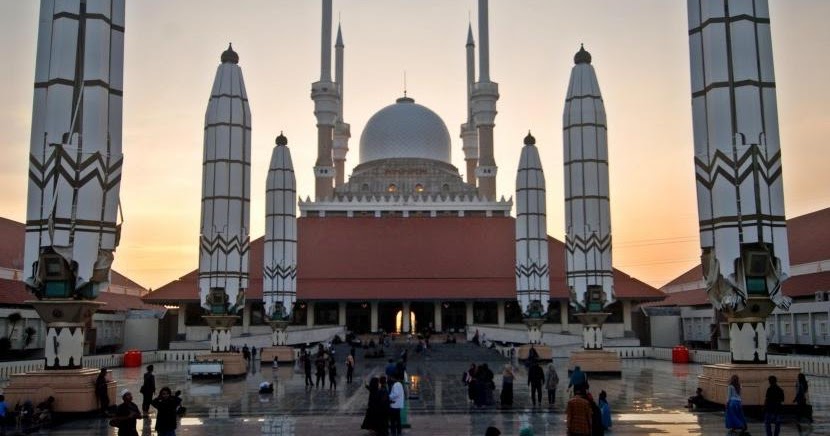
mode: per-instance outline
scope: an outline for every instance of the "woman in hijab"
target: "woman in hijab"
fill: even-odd
[[[745,431],[747,427],[747,423],[742,408],[741,387],[738,375],[734,374],[730,379],[727,389],[727,399],[725,419],[725,426],[732,432],[741,433]]]
[[[504,407],[512,407],[513,401],[513,385],[515,377],[514,373],[510,364],[505,364],[502,374],[502,389],[500,399],[501,405]]]
[[[588,391],[589,387],[587,376],[585,373],[581,371],[581,366],[575,366],[570,378],[568,389],[573,388],[574,392],[578,390]]]
[[[548,394],[548,402],[551,407],[555,402],[556,390],[559,380],[559,378],[554,365],[552,361],[547,367],[547,372],[545,381],[546,385],[546,389]]]

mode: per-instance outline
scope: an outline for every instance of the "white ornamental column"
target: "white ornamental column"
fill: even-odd
[[[752,2],[688,0],[691,87],[695,151],[695,170],[703,271],[710,300],[715,308],[726,313],[730,330],[730,349],[733,363],[767,363],[767,336],[765,319],[775,307],[787,310],[792,301],[781,292],[781,284],[789,275],[789,258],[785,217],[782,170],[768,0],[756,0]]]
[[[267,316],[272,329],[272,345],[286,345],[286,332],[296,300],[297,259],[296,190],[296,181],[290,151],[287,145],[287,138],[281,133],[276,139],[276,145],[273,149],[266,184],[266,227],[263,258],[263,299]]]
[[[532,345],[541,343],[542,335],[541,327],[545,320],[549,305],[550,289],[549,261],[546,222],[545,179],[534,137],[529,132],[524,141],[517,172],[516,185],[516,264],[515,268],[517,299],[528,329],[529,341]]]
[[[611,254],[611,232],[608,163],[607,129],[605,110],[591,56],[583,47],[575,55],[564,109],[563,124],[566,233],[566,276],[572,298],[570,303],[583,323],[583,344],[585,349],[602,349],[602,326],[608,314],[604,309],[614,302],[612,261]]]
[[[26,285],[39,301],[30,302],[47,325],[45,352],[47,370],[81,368],[87,322],[102,303],[92,301],[109,285],[111,265],[120,236],[118,219],[122,156],[122,113],[125,12],[123,0],[100,2],[68,2],[42,0],[39,20],[30,147],[25,244],[23,267]]]
[[[205,118],[201,224],[199,270],[199,283],[202,306],[210,314],[204,318],[211,327],[211,350],[215,352],[230,351],[230,329],[237,319],[236,312],[245,305],[245,293],[248,283],[251,129],[251,115],[238,55],[230,46],[221,56],[221,63],[217,69]]]

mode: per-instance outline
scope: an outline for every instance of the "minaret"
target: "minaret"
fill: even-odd
[[[478,0],[478,19],[480,44],[479,49],[479,81],[474,85],[472,93],[473,113],[474,122],[478,132],[479,150],[479,157],[476,175],[478,177],[479,193],[482,197],[491,200],[496,199],[496,180],[497,168],[494,158],[493,132],[495,118],[497,113],[496,104],[499,97],[498,90],[498,84],[490,81],[489,70],[489,40],[488,17],[488,0]]]
[[[335,80],[338,92],[338,112],[333,134],[333,148],[332,152],[335,168],[335,187],[345,184],[345,162],[348,149],[348,143],[350,136],[350,125],[344,121],[343,109],[344,81],[344,47],[340,25],[338,25],[337,39],[335,45]]]
[[[726,315],[729,325],[729,339],[732,363],[767,363],[767,336],[765,319],[775,307],[786,311],[792,301],[781,292],[781,284],[789,274],[788,242],[785,221],[783,185],[769,10],[766,0],[756,0],[745,5],[741,2],[721,0],[711,1],[689,0],[688,5],[696,184],[703,271],[709,297],[714,307]]]
[[[602,325],[606,306],[614,302],[609,191],[607,131],[605,110],[595,71],[591,63],[591,55],[581,47],[575,56],[565,103],[563,119],[566,235],[566,277],[572,298],[571,305],[578,314],[591,314],[589,323],[583,322],[584,349],[602,349]]]
[[[276,139],[276,146],[273,150],[266,185],[266,226],[264,243],[263,296],[266,314],[271,321],[274,328],[273,345],[286,345],[285,331],[296,299],[297,256],[296,195],[296,181],[290,151],[287,145],[287,138],[281,133]]]
[[[202,306],[213,316],[205,317],[212,329],[211,338],[211,351],[216,352],[228,351],[230,346],[230,328],[236,320],[236,312],[243,308],[248,285],[251,128],[251,115],[241,69],[238,64],[239,57],[230,45],[221,56],[221,63],[217,69],[205,117],[199,270],[199,283]]]
[[[333,136],[334,126],[338,118],[338,113],[340,106],[337,85],[331,79],[331,39],[332,17],[332,0],[322,0],[321,64],[321,73],[320,80],[312,84],[311,97],[314,102],[315,108],[314,113],[317,120],[318,138],[318,154],[314,169],[315,177],[315,200],[331,199],[333,195],[333,181],[335,174],[332,157]]]
[[[529,132],[524,141],[524,146],[521,152],[516,181],[516,265],[515,269],[516,279],[517,298],[529,329],[529,343],[537,344],[541,342],[541,327],[548,309],[550,290],[549,262],[546,223],[545,179],[534,137]]]
[[[476,172],[478,165],[478,135],[473,118],[472,97],[472,93],[475,80],[475,43],[473,37],[471,23],[468,27],[468,31],[466,47],[467,85],[467,118],[465,123],[461,125],[461,131],[460,135],[463,144],[462,149],[464,153],[466,165],[466,182],[471,185],[476,186]]]
[[[119,239],[118,209],[122,162],[122,111],[124,43],[124,0],[112,0],[103,8],[91,8],[87,1],[63,2],[43,0],[41,4],[38,34],[29,165],[24,271],[26,285],[40,301],[31,303],[47,325],[44,350],[46,370],[80,368],[84,349],[85,331],[100,303],[92,301],[108,286],[111,266]]]

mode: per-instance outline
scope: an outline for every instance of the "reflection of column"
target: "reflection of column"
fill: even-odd
[[[370,328],[371,332],[377,332],[379,328],[378,325],[378,309],[379,303],[376,301],[372,301],[370,304],[371,309],[370,318]]]
[[[315,323],[315,303],[313,302],[307,302],[307,327],[313,327]]]
[[[411,317],[410,302],[406,301],[402,303],[402,329],[401,333],[411,333],[411,325],[410,321]]]
[[[562,326],[563,331],[569,330],[569,306],[568,302],[563,302],[565,303],[560,302],[560,322]]]
[[[474,323],[473,308],[473,304],[475,304],[471,301],[467,301],[466,303],[465,301],[466,309],[466,324],[469,325],[475,324]]]
[[[346,326],[346,302],[339,302],[338,313],[338,324],[341,326]]]
[[[439,332],[443,331],[442,320],[442,311],[443,307],[441,302],[434,302],[434,319],[433,326],[435,332]]]
[[[503,327],[505,324],[505,303],[504,301],[501,301],[497,302],[497,322],[500,327]]]
[[[249,334],[250,332],[251,305],[251,302],[246,302],[243,309],[242,326],[242,334]]]
[[[631,300],[623,300],[622,303],[623,319],[624,327],[624,331],[631,331],[632,329]]]
[[[186,321],[187,303],[181,303],[178,310],[177,329],[177,335],[186,335]]]

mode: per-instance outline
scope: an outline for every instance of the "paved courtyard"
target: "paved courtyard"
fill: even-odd
[[[360,349],[354,384],[346,384],[342,362],[348,349],[342,346],[337,349],[339,384],[336,393],[326,389],[306,390],[302,374],[287,366],[275,370],[268,366],[253,365],[247,377],[221,381],[217,379],[187,380],[185,363],[155,363],[157,387],[169,386],[174,390],[181,390],[188,413],[181,419],[178,435],[234,434],[255,435],[367,435],[360,427],[367,401],[367,392],[362,385],[369,377],[382,373],[386,360],[364,359]],[[442,344],[428,356],[411,355],[408,367],[420,394],[409,402],[411,428],[404,433],[415,435],[483,435],[487,426],[494,425],[506,435],[517,435],[522,428],[531,427],[536,435],[559,435],[565,433],[564,404],[567,382],[560,382],[556,406],[531,407],[524,368],[518,370],[513,409],[501,409],[498,405],[477,409],[468,402],[460,377],[471,361],[488,364],[496,375],[496,385],[500,387],[501,369],[507,361],[494,352],[460,344],[456,346]],[[623,360],[622,378],[595,379],[591,381],[592,391],[606,390],[613,411],[613,435],[650,434],[725,434],[722,412],[691,413],[684,407],[687,397],[693,394],[701,365],[675,365],[665,360]],[[782,434],[830,434],[830,379],[812,377],[811,382],[811,399],[815,409],[815,423],[798,430],[794,422],[785,422]],[[39,434],[67,435],[106,435],[115,433],[103,419],[82,419],[62,424]],[[143,368],[114,368],[119,391],[125,387],[132,390],[140,403],[139,389]],[[267,395],[258,395],[258,386],[263,380],[275,382],[275,393]],[[153,435],[154,415],[139,424],[144,435]],[[566,359],[555,359],[561,380],[566,380]],[[762,422],[750,421],[750,433],[764,434]]]

